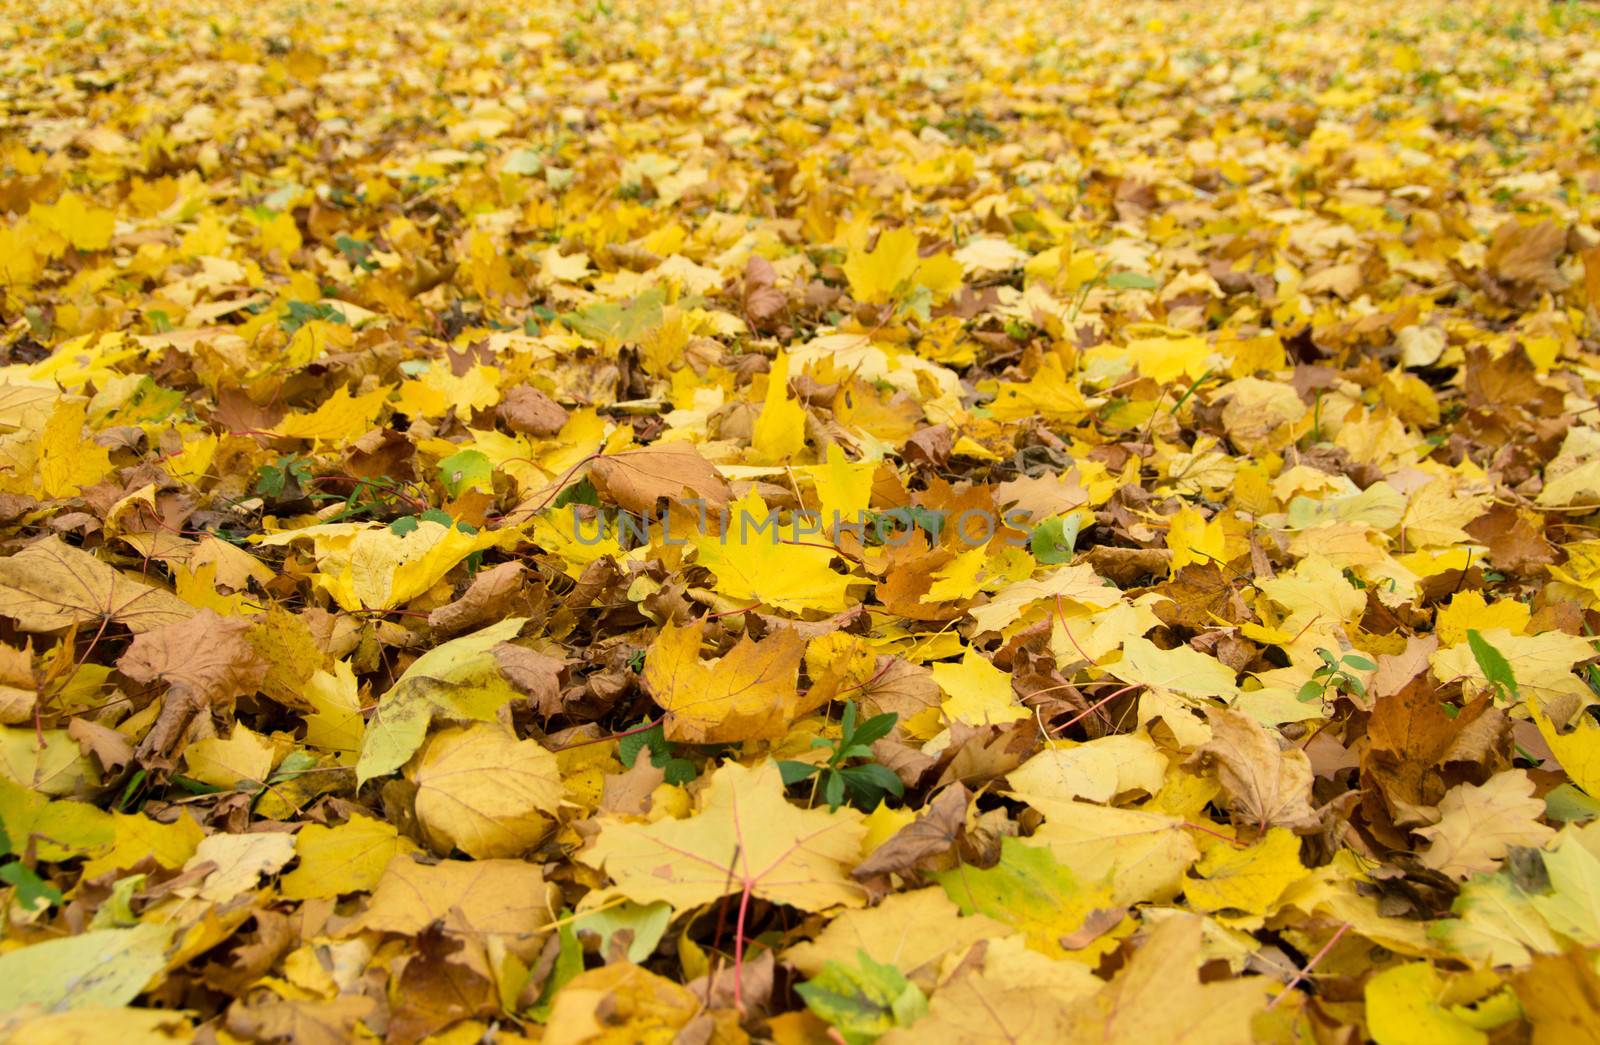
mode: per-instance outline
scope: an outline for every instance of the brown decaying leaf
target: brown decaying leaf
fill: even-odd
[[[1236,710],[1212,711],[1208,716],[1214,738],[1198,750],[1195,757],[1215,760],[1218,778],[1236,821],[1263,830],[1274,825],[1307,830],[1315,828],[1321,820],[1311,804],[1312,770],[1305,752],[1293,747],[1286,749],[1256,721]]]
[[[598,458],[590,464],[589,477],[603,499],[636,513],[652,513],[659,499],[698,499],[711,511],[728,504],[732,491],[714,467],[690,444],[666,444],[631,450]]]

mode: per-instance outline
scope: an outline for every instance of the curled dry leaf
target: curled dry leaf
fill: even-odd
[[[598,458],[590,464],[589,477],[603,498],[634,512],[652,514],[658,500],[699,499],[710,511],[727,505],[732,491],[713,465],[690,445],[675,443],[640,448]]]
[[[1309,759],[1304,752],[1291,746],[1287,750],[1255,720],[1238,711],[1224,710],[1209,713],[1213,739],[1196,752],[1196,758],[1211,761],[1235,821],[1263,829],[1278,826],[1307,830],[1317,827],[1321,820],[1311,803],[1313,775]]]

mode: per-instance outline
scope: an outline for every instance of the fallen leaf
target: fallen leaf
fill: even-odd
[[[448,852],[453,846],[478,859],[521,855],[546,832],[563,793],[556,757],[534,740],[518,740],[498,725],[480,723],[438,732],[427,742],[406,773],[416,786],[415,809],[427,839],[437,851]]]
[[[21,631],[50,632],[75,624],[118,622],[137,634],[184,621],[194,615],[195,609],[164,590],[128,577],[97,558],[54,537],[47,537],[0,561],[0,614],[14,619]]]
[[[859,816],[848,811],[800,810],[786,801],[776,764],[767,761],[752,770],[731,762],[716,770],[695,816],[642,825],[602,816],[599,835],[578,857],[590,866],[604,871],[623,895],[642,903],[664,901],[680,911],[739,892],[810,911],[835,906],[861,906],[866,892],[849,878],[848,870],[857,861],[863,829]]]
[[[1235,817],[1264,829],[1271,826],[1311,829],[1321,821],[1311,804],[1312,770],[1306,754],[1297,748],[1284,749],[1261,725],[1239,711],[1215,711],[1208,715],[1214,738],[1196,753],[1196,758],[1209,758],[1216,766],[1218,779]]]
[[[692,743],[723,743],[781,737],[794,720],[814,705],[797,689],[796,680],[804,646],[793,629],[779,629],[761,643],[744,636],[725,657],[708,662],[700,660],[700,648],[705,628],[704,620],[680,627],[669,623],[662,628],[646,655],[643,676],[647,691],[664,712],[667,738]]]

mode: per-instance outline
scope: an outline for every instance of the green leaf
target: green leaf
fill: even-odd
[[[597,489],[593,486],[587,476],[577,482],[569,485],[559,492],[551,507],[560,509],[572,504],[578,504],[600,507],[600,500]]]
[[[458,497],[467,489],[493,490],[492,479],[494,468],[492,461],[480,451],[468,449],[460,451],[441,460],[438,466],[441,483],[451,497]]]
[[[888,712],[868,719],[857,728],[850,740],[853,745],[867,746],[887,736],[893,729],[898,720],[898,712]]]
[[[791,760],[781,760],[777,763],[784,786],[792,786],[809,778],[824,767],[823,766]]]
[[[845,701],[841,723],[841,732],[840,749],[854,743],[855,728],[857,713],[857,705],[851,701]]]
[[[541,1023],[548,1021],[558,991],[584,971],[583,947],[577,936],[576,926],[570,918],[571,909],[564,909],[559,923],[558,934],[558,952],[552,969],[537,1002],[526,1012],[530,1018]]]
[[[574,312],[563,313],[560,317],[562,322],[576,334],[615,345],[638,341],[643,335],[661,324],[666,293],[657,287],[639,295],[626,305],[613,302],[596,303]]]
[[[1081,519],[1075,515],[1047,519],[1034,528],[1030,535],[1030,550],[1036,560],[1045,565],[1055,565],[1067,562],[1075,554],[1075,542],[1081,528]]]
[[[1137,289],[1146,290],[1158,288],[1161,284],[1157,279],[1137,273],[1129,272],[1120,272],[1111,275],[1105,280],[1106,286],[1112,289]]]
[[[908,1027],[927,1013],[927,999],[894,965],[875,962],[865,950],[858,950],[857,963],[851,966],[830,959],[815,978],[795,987],[813,1013],[830,1024],[848,1045],[866,1045],[895,1027]]]
[[[647,748],[652,752],[652,764],[660,765],[656,761],[656,756],[665,756],[669,754],[662,724],[658,723],[647,730],[631,733],[618,740],[618,757],[625,767],[632,768],[640,751]]]
[[[1322,687],[1316,680],[1305,682],[1296,695],[1297,700],[1307,703],[1321,699],[1324,691]]]
[[[845,795],[845,778],[836,770],[828,770],[824,786],[824,799],[828,804],[831,811],[836,810],[844,803]]]
[[[573,930],[580,935],[587,933],[600,937],[599,953],[609,961],[621,950],[631,962],[642,963],[650,957],[668,927],[673,910],[665,901],[646,904],[625,901],[620,906],[598,909],[581,915],[573,921]]]
[[[118,1008],[132,1001],[166,965],[166,949],[174,930],[172,925],[145,923],[132,928],[95,930],[19,948],[0,955],[0,1013],[32,1004],[53,1011],[82,1008]]]
[[[1518,695],[1519,689],[1512,668],[1502,653],[1486,640],[1476,629],[1467,630],[1468,644],[1479,667],[1490,684],[1500,689],[1502,693],[1508,697]]]
[[[685,758],[666,758],[660,761],[653,756],[653,764],[664,770],[664,782],[673,785],[682,785],[694,780],[697,775],[697,771],[693,762]]]
[[[31,912],[40,910],[42,906],[59,906],[63,901],[63,895],[58,889],[41,879],[35,871],[19,861],[14,861],[0,867],[0,880],[16,888],[16,898],[24,909]]]
[[[850,790],[859,799],[858,804],[868,808],[876,806],[885,793],[902,796],[904,792],[903,782],[890,770],[876,762],[842,769],[840,772]]]
[[[1376,669],[1377,665],[1371,660],[1363,656],[1356,654],[1348,654],[1343,659],[1343,663],[1346,667],[1364,671],[1371,671]]]
[[[502,168],[503,172],[521,175],[530,175],[539,173],[544,167],[543,159],[539,153],[528,149],[524,149],[513,153],[508,157]]]

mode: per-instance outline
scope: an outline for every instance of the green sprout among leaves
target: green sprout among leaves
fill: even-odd
[[[898,714],[893,712],[873,716],[857,724],[857,707],[854,702],[846,702],[841,722],[841,736],[835,741],[815,737],[810,744],[814,748],[831,748],[832,752],[825,762],[817,764],[788,760],[778,762],[784,785],[792,786],[816,775],[821,784],[823,797],[831,810],[836,810],[845,802],[847,794],[854,804],[868,810],[876,807],[886,794],[902,797],[904,789],[898,777],[887,768],[874,762],[847,765],[851,760],[872,758],[871,744],[888,735],[898,720]]]
[[[1297,693],[1297,699],[1306,703],[1325,700],[1329,691],[1352,694],[1359,697],[1366,697],[1365,685],[1353,672],[1374,670],[1376,666],[1374,662],[1358,654],[1347,654],[1340,657],[1323,647],[1316,650],[1323,663]]]
[[[675,756],[664,734],[663,725],[659,722],[650,728],[631,733],[618,741],[619,758],[625,767],[632,769],[642,751],[649,750],[651,765],[663,770],[665,783],[679,785],[692,781],[697,774],[694,764],[690,759]]]

